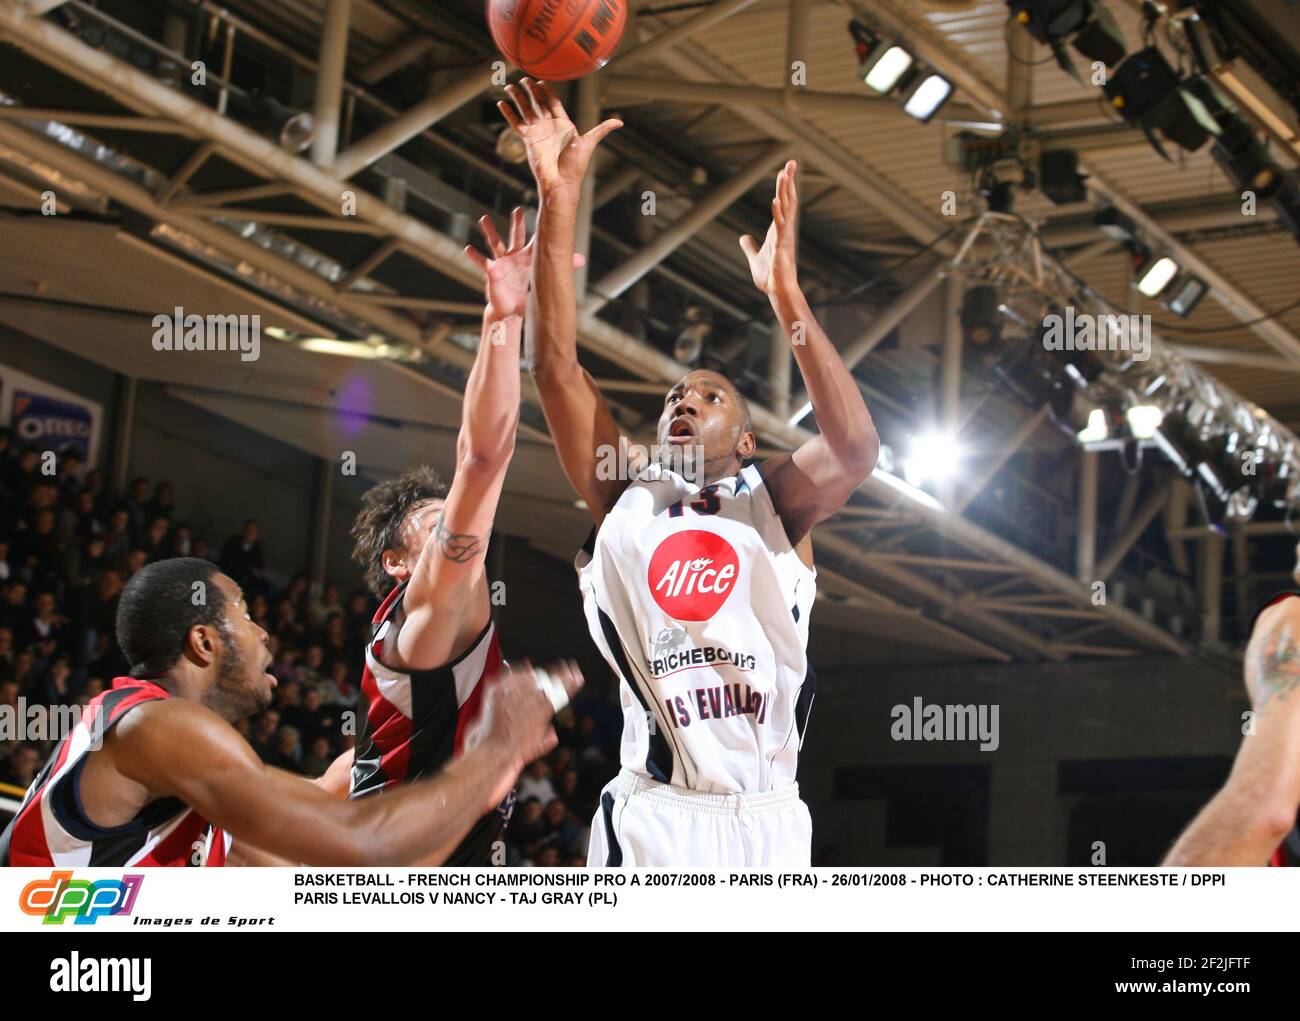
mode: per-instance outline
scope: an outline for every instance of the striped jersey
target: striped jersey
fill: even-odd
[[[1281,866],[1300,867],[1300,818],[1284,840],[1275,850],[1268,863],[1273,866]],[[1255,623],[1262,611],[1288,597],[1300,597],[1300,591],[1289,590],[1274,595],[1259,606],[1251,620],[1251,632],[1253,633]]]
[[[487,683],[505,666],[491,619],[465,653],[441,667],[404,673],[387,667],[383,662],[385,644],[396,640],[396,615],[401,608],[406,585],[405,581],[390,592],[372,619],[372,638],[367,646],[361,689],[364,714],[355,750],[350,780],[350,797],[364,796],[423,777],[433,776],[463,750],[467,731],[480,714]],[[498,809],[483,817],[446,861],[451,866],[492,865],[493,844],[501,841],[514,804],[513,791]]]
[[[590,634],[619,678],[624,723],[621,765],[651,779],[712,794],[769,792],[792,784],[817,681],[807,660],[809,617],[815,596],[816,571],[803,563],[789,539],[758,466],[700,488],[661,464],[650,464],[628,485],[576,561]]]
[[[151,681],[117,677],[111,688],[90,700],[73,730],[63,738],[27,792],[20,809],[0,837],[0,866],[83,866],[92,867],[224,865],[230,845],[229,835],[214,827],[178,798],[168,797],[149,802],[130,822],[105,828],[92,822],[86,813],[79,783],[86,763],[124,716],[139,705],[173,696]]]

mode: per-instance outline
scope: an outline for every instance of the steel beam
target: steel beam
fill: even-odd
[[[316,165],[327,167],[334,163],[337,152],[340,123],[340,112],[346,66],[351,0],[327,0],[318,57],[313,109],[317,132],[311,145],[311,159]]]
[[[756,157],[743,166],[731,177],[698,201],[687,214],[672,223],[649,244],[619,266],[609,272],[592,286],[583,306],[584,315],[592,316],[610,301],[616,299],[710,221],[735,202],[772,170],[791,150],[787,143],[777,142],[768,146]]]
[[[393,120],[339,154],[330,171],[341,180],[349,178],[415,137],[489,88],[492,83],[492,71],[490,67],[477,71],[468,71],[452,85],[429,96]]]

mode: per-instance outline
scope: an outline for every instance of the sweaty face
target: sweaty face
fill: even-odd
[[[267,633],[252,620],[241,590],[232,580],[223,574],[217,574],[212,581],[221,591],[225,601],[225,612],[220,627],[222,643],[218,653],[218,676],[209,697],[210,707],[230,721],[245,718],[263,710],[270,705],[276,680],[268,671],[272,661]]]
[[[697,457],[702,455],[706,472],[723,468],[737,458],[750,456],[754,448],[752,434],[745,432],[743,412],[731,384],[719,374],[707,371],[696,371],[689,374],[668,391],[658,424],[657,439],[661,452],[667,450],[670,456],[684,457],[687,448],[695,448]]]

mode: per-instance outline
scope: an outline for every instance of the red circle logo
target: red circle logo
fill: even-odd
[[[650,559],[647,580],[652,596],[661,609],[675,619],[683,621],[702,621],[711,618],[721,607],[735,587],[739,571],[738,558],[730,544],[716,533],[700,530],[675,532],[661,543]]]

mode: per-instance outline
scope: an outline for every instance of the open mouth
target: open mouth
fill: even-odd
[[[683,443],[687,441],[695,439],[696,434],[694,424],[688,419],[684,417],[677,417],[670,423],[667,435],[669,442]]]

